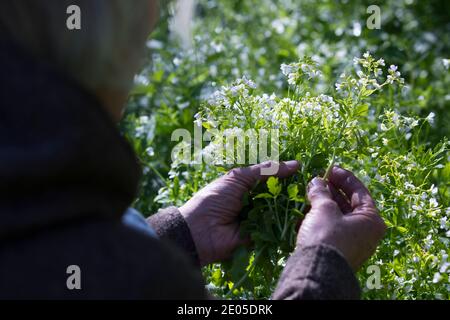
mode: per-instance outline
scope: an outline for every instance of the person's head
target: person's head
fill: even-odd
[[[144,58],[146,39],[154,26],[158,16],[157,11],[157,0],[17,0],[2,0],[0,6],[0,34],[4,33],[36,57],[51,63],[97,96],[101,103],[116,120],[120,118],[129,91],[133,83],[133,79]],[[67,8],[73,4],[80,8],[80,29],[69,30],[67,26],[67,19],[71,17],[71,12],[67,13]]]

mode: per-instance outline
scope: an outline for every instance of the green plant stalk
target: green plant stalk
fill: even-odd
[[[257,262],[259,259],[263,251],[265,250],[266,246],[261,247],[256,253],[251,266],[241,278],[235,283],[233,285],[229,292],[226,296],[226,298],[231,298],[232,294],[234,290],[239,288],[242,284],[248,277],[255,267]]]

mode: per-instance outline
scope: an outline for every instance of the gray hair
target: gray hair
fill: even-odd
[[[135,73],[138,69],[144,57],[145,45],[152,24],[151,7],[157,0],[1,0],[0,9],[0,33],[5,33],[20,45],[37,57],[44,59],[77,80],[86,87],[93,90],[101,88],[127,90],[131,87]],[[81,11],[81,30],[69,30],[65,24],[70,15],[66,11],[70,5],[77,5]]]

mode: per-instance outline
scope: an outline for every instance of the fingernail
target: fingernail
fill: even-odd
[[[307,192],[309,192],[311,188],[316,187],[322,187],[323,185],[323,180],[321,178],[317,177],[316,177],[314,178],[310,181],[310,182],[307,187]]]
[[[284,162],[287,168],[291,170],[293,170],[297,168],[298,166],[298,161],[294,160],[289,160],[291,161],[286,161]]]
[[[315,177],[311,180],[311,184],[314,186],[318,186],[323,184],[323,179],[322,179],[319,177]]]

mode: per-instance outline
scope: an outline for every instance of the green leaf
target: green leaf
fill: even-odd
[[[246,268],[249,262],[249,258],[250,252],[243,246],[237,248],[233,254],[233,258],[230,270],[229,270],[231,277],[232,282],[237,282],[244,276],[246,272]]]
[[[394,227],[393,223],[386,219],[384,219],[384,221],[387,227],[390,228]]]
[[[291,211],[296,214],[303,218],[304,217],[304,213],[303,213],[299,210],[295,208],[292,208]]]
[[[289,197],[289,199],[294,200],[296,200],[298,193],[298,185],[296,184],[290,184],[287,189]]]
[[[268,193],[261,193],[257,195],[253,198],[255,199],[264,198],[268,199],[273,198],[273,195]]]
[[[442,172],[443,181],[450,181],[450,162],[448,162],[443,169]]]
[[[364,99],[364,97],[368,97],[377,90],[363,88],[362,93],[361,91],[361,95]]]
[[[355,115],[361,117],[367,116],[369,111],[369,105],[367,104],[359,104],[361,105],[357,105],[355,109]]]
[[[211,277],[211,281],[214,285],[219,286],[223,283],[222,270],[219,268],[218,268],[212,273]]]
[[[164,69],[161,69],[153,73],[152,77],[154,82],[158,83],[162,81],[164,73]]]
[[[281,192],[282,188],[279,182],[278,178],[274,177],[270,177],[267,182],[267,186],[270,193],[275,197],[277,197]]]

